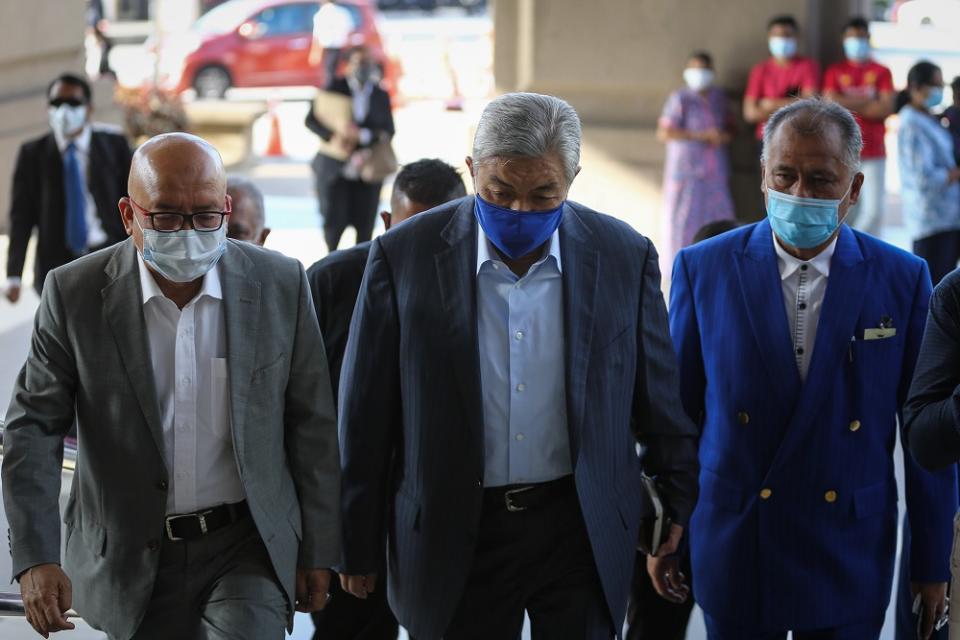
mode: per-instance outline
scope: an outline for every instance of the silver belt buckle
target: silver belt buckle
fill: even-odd
[[[165,518],[165,527],[168,539],[172,541],[180,541],[185,539],[183,538],[174,536],[172,531],[171,522],[175,520],[186,518],[197,518],[200,525],[201,535],[206,535],[208,532],[205,516],[210,514],[213,510],[206,510],[206,511],[190,514],[175,515]]]
[[[507,508],[508,512],[521,512],[527,510],[527,507],[518,506],[514,504],[512,499],[515,495],[532,490],[535,486],[528,486],[506,491],[504,495],[506,508]]]

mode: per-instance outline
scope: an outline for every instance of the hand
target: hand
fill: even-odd
[[[321,610],[325,607],[329,598],[329,589],[331,577],[331,572],[326,569],[302,569],[298,568],[296,572],[295,594],[296,602],[296,611],[310,613]]]
[[[315,67],[319,66],[322,60],[323,53],[322,48],[315,46],[311,48],[308,57],[308,66]]]
[[[928,640],[932,635],[935,624],[945,611],[947,583],[921,583],[911,582],[911,592],[914,599],[919,593],[921,600],[920,617],[921,623],[919,636],[920,640]]]
[[[343,590],[360,599],[366,599],[369,593],[372,593],[375,589],[377,578],[377,574],[369,574],[365,576],[359,575],[341,575],[340,579]]]
[[[12,285],[14,284],[8,286],[5,293],[5,297],[7,298],[10,303],[17,303],[20,297],[21,287],[20,285]]]
[[[655,589],[660,596],[669,601],[677,604],[685,602],[689,596],[689,586],[685,584],[685,577],[679,567],[679,558],[675,556],[647,556],[647,570]]]
[[[53,632],[75,629],[75,625],[67,620],[65,613],[72,607],[72,583],[58,564],[40,564],[29,569],[20,576],[20,589],[24,604],[27,620],[34,629],[46,639]]]
[[[720,130],[716,128],[712,128],[700,133],[699,138],[701,141],[714,146],[719,146],[724,144],[724,133]]]
[[[660,558],[675,554],[678,550],[683,533],[683,527],[676,524],[671,524],[670,533],[668,538],[659,548],[656,557]]]

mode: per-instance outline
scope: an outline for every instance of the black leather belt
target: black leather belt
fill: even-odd
[[[172,541],[179,541],[196,539],[223,528],[249,515],[249,508],[245,500],[241,502],[221,505],[195,513],[171,515],[165,518],[165,532],[168,539]]]
[[[484,490],[484,502],[497,508],[504,507],[509,512],[522,512],[575,492],[574,475],[569,475],[557,480],[541,483],[522,485],[513,485],[489,488]]]

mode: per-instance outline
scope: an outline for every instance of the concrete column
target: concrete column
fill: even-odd
[[[775,14],[793,14],[801,24],[801,50],[826,64],[840,58],[840,27],[849,16],[863,8],[864,0],[781,0],[774,6],[767,0],[625,0],[495,0],[494,22],[496,87],[501,91],[525,90],[557,95],[574,104],[587,127],[620,127],[652,130],[668,94],[682,85],[681,73],[691,51],[705,49],[714,56],[718,83],[729,91],[732,108],[739,116],[743,92],[751,66],[767,57],[766,23]],[[747,220],[763,216],[755,145],[751,127],[741,122],[741,133],[732,148],[734,164],[733,191],[739,215]],[[662,162],[663,151],[652,135],[643,137],[652,148],[623,154]],[[645,163],[639,171],[650,176],[650,166]],[[659,206],[659,203],[644,203],[640,206]]]
[[[83,73],[83,45],[85,25],[85,3],[80,1],[46,0],[31,0],[27,2],[0,2],[0,24],[17,25],[6,29],[0,43],[0,142],[0,232],[7,232],[11,181],[16,155],[20,144],[27,139],[43,134],[48,129],[45,105],[45,91],[50,80],[60,73],[67,71]]]

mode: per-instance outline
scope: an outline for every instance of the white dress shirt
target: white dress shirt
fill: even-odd
[[[182,310],[162,293],[142,259],[138,254],[144,313],[164,440],[164,451],[169,480],[167,514],[190,513],[221,504],[243,501],[245,496],[235,459],[231,428],[230,389],[227,361],[226,333],[219,265],[204,277],[201,291]]]
[[[331,48],[336,49],[344,48],[348,43],[349,38],[355,27],[351,11],[333,2],[329,2],[322,5],[314,16],[314,37],[319,45],[325,49]]]
[[[789,324],[793,348],[801,378],[805,381],[811,360],[821,311],[829,276],[831,260],[836,246],[836,238],[819,254],[811,260],[803,261],[791,255],[782,247],[774,236],[773,241],[777,256],[786,312]]]
[[[96,247],[107,242],[108,238],[104,230],[98,214],[96,205],[89,188],[89,158],[92,126],[88,124],[84,128],[79,136],[72,141],[76,148],[75,154],[77,159],[82,180],[83,191],[85,200],[85,217],[88,231],[87,240],[88,248]],[[55,130],[54,135],[61,157],[65,158],[66,150],[71,141],[62,138]]]
[[[572,473],[565,391],[565,352],[562,269],[558,231],[551,237],[546,255],[534,264],[522,278],[518,278],[495,253],[482,229],[478,229],[477,294],[479,352],[482,394],[485,463],[484,486],[491,487],[555,480]]]

